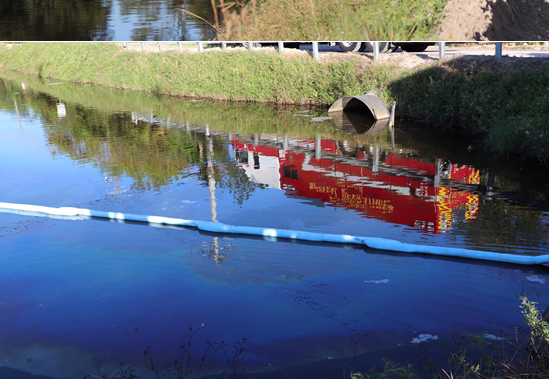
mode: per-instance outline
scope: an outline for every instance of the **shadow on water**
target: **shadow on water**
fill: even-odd
[[[109,32],[107,24],[111,9],[108,2],[101,0],[47,0],[39,2],[27,0],[1,2],[0,7],[0,40],[9,41],[31,41],[35,40],[58,41],[71,40],[75,41],[82,40],[111,40],[113,34]]]

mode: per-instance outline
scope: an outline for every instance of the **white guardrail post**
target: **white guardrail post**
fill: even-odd
[[[200,40],[198,43],[199,51],[199,52],[203,52],[204,49],[203,44]]]
[[[313,52],[313,56],[314,60],[319,61],[319,54],[318,45],[318,41],[314,41],[313,43],[312,41]]]
[[[379,42],[375,41],[377,42],[373,42],[373,48],[374,60],[379,60],[379,54],[380,56],[379,49]]]
[[[495,58],[498,62],[499,61],[502,59],[502,42],[496,42],[495,45]]]
[[[278,47],[279,53],[283,53],[284,51],[284,45],[282,41],[278,41]]]
[[[439,49],[439,60],[443,60],[445,56],[445,42],[441,42],[443,41],[439,42],[438,41]]]

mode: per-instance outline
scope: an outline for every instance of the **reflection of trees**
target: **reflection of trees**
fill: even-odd
[[[513,204],[501,199],[484,200],[479,205],[478,218],[473,222],[460,224],[459,229],[452,231],[456,235],[462,235],[474,244],[478,246],[507,246],[512,250],[526,246],[533,250],[545,250],[548,248],[549,234],[548,226],[549,222],[549,217],[538,210],[528,210],[521,206]]]
[[[41,0],[8,0],[0,2],[0,40],[21,40],[47,40],[51,41],[73,40],[77,41],[96,40],[109,40],[113,38],[112,31],[107,30],[107,24],[111,13],[113,1],[119,3],[121,16],[136,15],[139,23],[132,26],[132,40],[193,40],[192,36],[202,35],[209,39],[215,37],[215,32],[202,21],[195,17],[175,9],[179,7],[187,10],[213,23],[213,12],[210,0]],[[192,23],[193,35],[188,35],[189,27]]]
[[[105,173],[112,177],[128,176],[135,180],[131,189],[146,190],[162,187],[171,183],[180,175],[186,174],[196,157],[192,142],[194,136],[186,136],[181,133],[174,133],[161,126],[156,126],[141,122],[134,124],[129,114],[114,114],[108,115],[89,110],[67,105],[67,117],[60,121],[53,121],[44,127],[47,138],[52,148],[52,155],[65,154],[73,159],[97,163]],[[76,112],[75,117],[68,117],[72,112]]]
[[[139,19],[138,25],[134,26],[132,32],[131,39],[135,41],[144,40],[156,40],[160,41],[167,40],[180,39],[180,36],[174,35],[171,23],[161,22],[162,20],[167,21],[166,18],[170,18],[177,22],[177,12],[174,11],[173,8],[180,5],[181,0],[150,1],[151,0],[118,0],[120,11],[122,16],[137,15]]]
[[[239,205],[246,201],[254,190],[258,188],[264,189],[265,185],[250,181],[244,170],[240,168],[228,159],[228,145],[226,140],[217,136],[212,136],[213,147],[212,158],[214,162],[214,170],[213,177],[217,184],[217,187],[221,189],[228,189],[233,196],[235,200]],[[206,183],[208,183],[208,166],[204,157],[200,167],[200,177]]]
[[[244,171],[238,168],[229,158],[229,146],[224,137],[216,136],[208,137],[204,134],[177,128],[172,128],[133,119],[131,114],[121,112],[105,113],[79,105],[66,104],[66,116],[59,120],[57,110],[57,100],[43,93],[28,92],[16,96],[24,96],[27,107],[23,116],[28,117],[31,109],[42,118],[45,133],[53,155],[64,155],[81,162],[91,162],[99,165],[102,171],[114,179],[124,176],[131,177],[134,181],[131,189],[140,190],[158,189],[175,181],[184,176],[195,175],[208,186],[208,172],[214,177],[218,188],[227,188],[239,204],[246,200],[254,190],[262,185],[250,182]],[[0,109],[5,109],[15,113],[15,105],[9,94],[14,92],[13,82],[0,81],[1,98]],[[205,155],[200,152],[207,144],[207,137],[212,139],[213,174],[208,169]]]
[[[188,1],[178,0],[166,0],[162,1],[154,0],[118,0],[120,7],[122,16],[135,14],[139,16],[140,26],[136,27],[132,30],[132,40],[136,41],[145,40],[191,40],[197,38],[190,38],[186,35],[188,30],[187,23],[192,22],[192,28],[200,30],[200,34],[212,39],[215,34],[211,28],[195,17],[174,8],[182,8],[191,12],[213,23],[213,14],[210,0],[192,0]]]
[[[19,0],[15,1],[0,1],[0,40],[110,40],[107,29],[107,22],[110,11],[110,1],[100,0]]]

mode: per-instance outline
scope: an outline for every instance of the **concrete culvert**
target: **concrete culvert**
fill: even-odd
[[[358,113],[362,113],[369,112],[375,120],[390,119],[390,111],[383,100],[373,95],[360,95],[356,96],[343,97],[332,104],[328,111],[329,113],[338,112],[345,112],[350,111]]]

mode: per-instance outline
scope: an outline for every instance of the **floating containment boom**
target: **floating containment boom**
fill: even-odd
[[[282,238],[307,241],[354,244],[364,245],[368,248],[400,252],[426,254],[484,260],[527,265],[537,265],[549,263],[549,255],[535,256],[527,256],[480,251],[458,248],[409,244],[390,239],[318,233],[279,229],[237,226],[216,222],[189,220],[157,216],[152,216],[115,212],[110,212],[78,208],[66,207],[56,208],[22,204],[4,203],[0,202],[0,212],[4,212],[37,216],[74,219],[84,217],[94,217],[120,221],[132,221],[153,224],[160,224],[184,227],[192,227],[205,231],[216,233],[253,235],[274,238]]]

